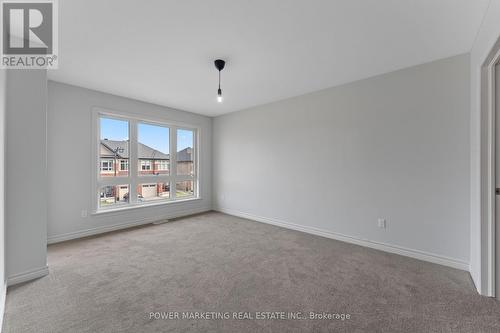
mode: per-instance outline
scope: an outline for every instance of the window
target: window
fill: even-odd
[[[128,160],[120,160],[120,171],[128,171]]]
[[[157,163],[157,170],[162,171],[169,171],[169,161],[167,160],[159,160]]]
[[[113,160],[101,159],[101,165],[100,170],[104,172],[109,171],[113,171],[113,166],[114,162]]]
[[[143,174],[164,175],[169,175],[169,168],[168,166],[170,158],[170,128],[164,125],[139,122],[138,125],[138,157],[140,160],[139,172]]]
[[[194,171],[194,159],[193,155],[194,137],[194,131],[190,130],[182,129],[177,129],[177,175],[192,175]]]
[[[128,203],[129,187],[128,185],[120,185],[116,186],[105,186],[100,188],[99,199],[99,208],[111,208],[124,205]]]
[[[147,171],[151,170],[151,161],[149,160],[141,160],[140,163],[140,169],[138,170],[143,171]]]
[[[193,181],[184,181],[180,182],[176,182],[176,197],[189,197],[194,195],[194,190]]]
[[[128,176],[128,168],[124,170],[121,166],[124,159],[128,164],[129,136],[129,122],[126,120],[108,117],[100,117],[99,122],[100,131],[99,138],[99,148],[98,148],[100,164],[100,177],[113,177]]]
[[[197,129],[187,127],[180,127],[155,119],[142,120],[122,114],[109,112],[104,110],[96,110],[95,116],[98,132],[96,145],[97,149],[96,158],[98,162],[95,191],[96,195],[96,210],[117,209],[128,207],[165,203],[199,197],[196,156],[197,148]],[[170,190],[175,186],[175,191]]]

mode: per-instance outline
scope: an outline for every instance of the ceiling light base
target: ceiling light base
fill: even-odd
[[[222,71],[224,69],[225,65],[225,61],[220,59],[218,59],[214,61],[215,67],[216,67],[218,71]]]

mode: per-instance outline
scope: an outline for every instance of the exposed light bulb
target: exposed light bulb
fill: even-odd
[[[217,101],[220,103],[223,101],[222,92],[220,88],[219,87],[218,92]]]
[[[218,71],[218,84],[217,99],[218,103],[222,103],[223,101],[221,86],[221,72],[224,68],[225,64],[225,61],[221,59],[218,59],[214,61],[215,66]]]

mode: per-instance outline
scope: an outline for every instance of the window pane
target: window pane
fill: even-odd
[[[121,160],[120,161],[120,169],[118,170],[123,171],[128,171],[128,163],[129,163],[128,159],[123,159]]]
[[[169,146],[169,127],[160,126],[142,123],[138,123],[138,167],[139,175],[168,175],[170,167]]]
[[[149,183],[139,184],[137,188],[138,198],[138,202],[146,202],[165,199],[170,199],[170,190],[169,183],[165,183],[159,182],[161,183]]]
[[[194,192],[193,181],[184,181],[180,182],[176,182],[176,198],[188,197],[194,195]]]
[[[99,208],[111,208],[127,204],[129,200],[129,185],[119,185],[117,186],[105,186],[100,189],[99,198]]]
[[[194,175],[194,133],[192,130],[178,129],[177,132],[177,175]]]
[[[100,176],[105,177],[128,176],[128,171],[129,135],[129,126],[128,121],[101,117],[100,120],[100,145],[99,149],[100,159]],[[123,160],[128,164],[126,169],[121,168]]]

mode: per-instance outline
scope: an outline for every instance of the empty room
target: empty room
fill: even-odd
[[[500,0],[188,0],[184,1],[76,0],[0,0],[0,282],[0,329],[2,333],[169,332],[500,332],[500,223],[500,149]]]

